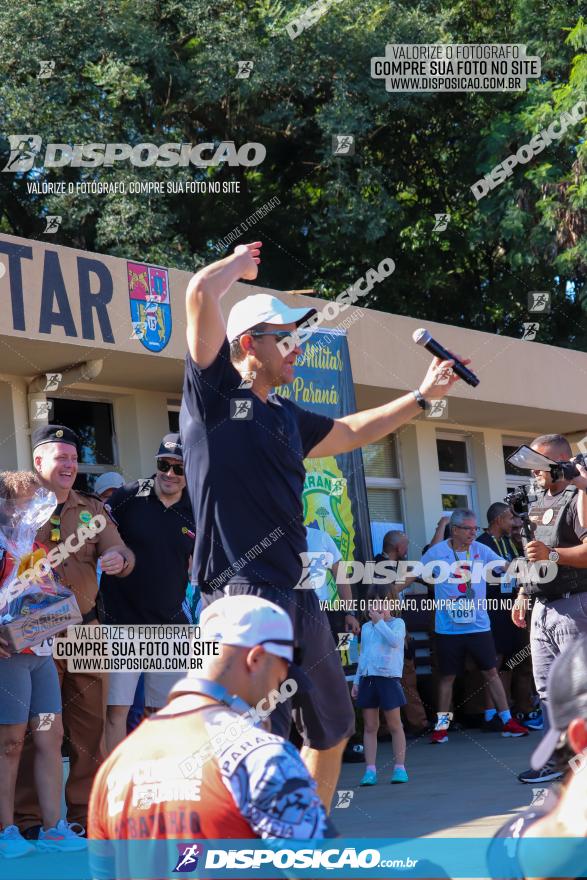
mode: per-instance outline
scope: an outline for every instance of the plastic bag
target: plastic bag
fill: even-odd
[[[0,635],[6,639],[11,649],[16,652],[39,645],[52,635],[70,625],[82,620],[73,592],[59,583],[48,561],[43,548],[34,549],[34,541],[39,528],[50,518],[57,503],[55,493],[40,487],[31,499],[0,499],[0,548],[4,551],[0,585]]]

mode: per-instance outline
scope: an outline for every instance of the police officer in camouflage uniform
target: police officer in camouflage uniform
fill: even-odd
[[[532,474],[538,486],[537,499],[530,507],[529,516],[534,528],[533,539],[527,546],[526,555],[531,562],[550,560],[558,565],[556,578],[548,583],[530,583],[522,586],[512,612],[512,619],[517,626],[526,627],[526,613],[532,601],[531,633],[530,640],[535,684],[544,709],[548,709],[547,677],[553,662],[569,643],[587,632],[587,528],[581,525],[577,508],[577,493],[587,491],[587,477],[581,476],[571,481],[563,479],[553,481],[550,471],[533,470]],[[564,436],[557,434],[539,436],[531,443],[531,448],[555,461],[569,461],[573,455],[570,444]],[[541,770],[524,772],[517,777],[523,783],[545,782],[560,778],[562,773],[553,762],[548,762]],[[546,725],[549,712],[544,711]]]

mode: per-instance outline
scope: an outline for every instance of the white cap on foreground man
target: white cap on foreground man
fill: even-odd
[[[243,595],[238,597],[227,597],[214,603],[203,611],[200,621],[200,638],[205,641],[216,641],[225,646],[244,648],[262,647],[264,652],[287,661],[287,678],[295,680],[297,687],[305,691],[312,689],[311,680],[293,660],[298,650],[295,645],[291,619],[283,609],[271,602],[260,597]],[[210,658],[207,668],[213,667],[218,658]],[[181,682],[178,682],[172,692],[176,693],[180,690]],[[189,672],[188,677],[200,677],[197,672]],[[282,663],[277,667],[286,668]]]

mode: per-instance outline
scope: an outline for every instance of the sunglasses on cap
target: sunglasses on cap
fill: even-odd
[[[301,646],[292,640],[282,639],[266,639],[258,643],[260,645],[268,644],[285,645],[293,648],[293,657],[291,662],[298,666],[301,665],[303,654]]]
[[[165,460],[157,459],[157,469],[163,473],[168,473],[171,469],[175,475],[180,476],[184,476],[184,468],[183,464],[179,464],[171,463]]]

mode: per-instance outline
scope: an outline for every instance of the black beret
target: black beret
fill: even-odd
[[[43,444],[55,442],[59,442],[74,445],[79,454],[80,446],[80,441],[78,435],[72,430],[64,426],[48,424],[39,428],[32,433],[32,446],[33,450]]]

